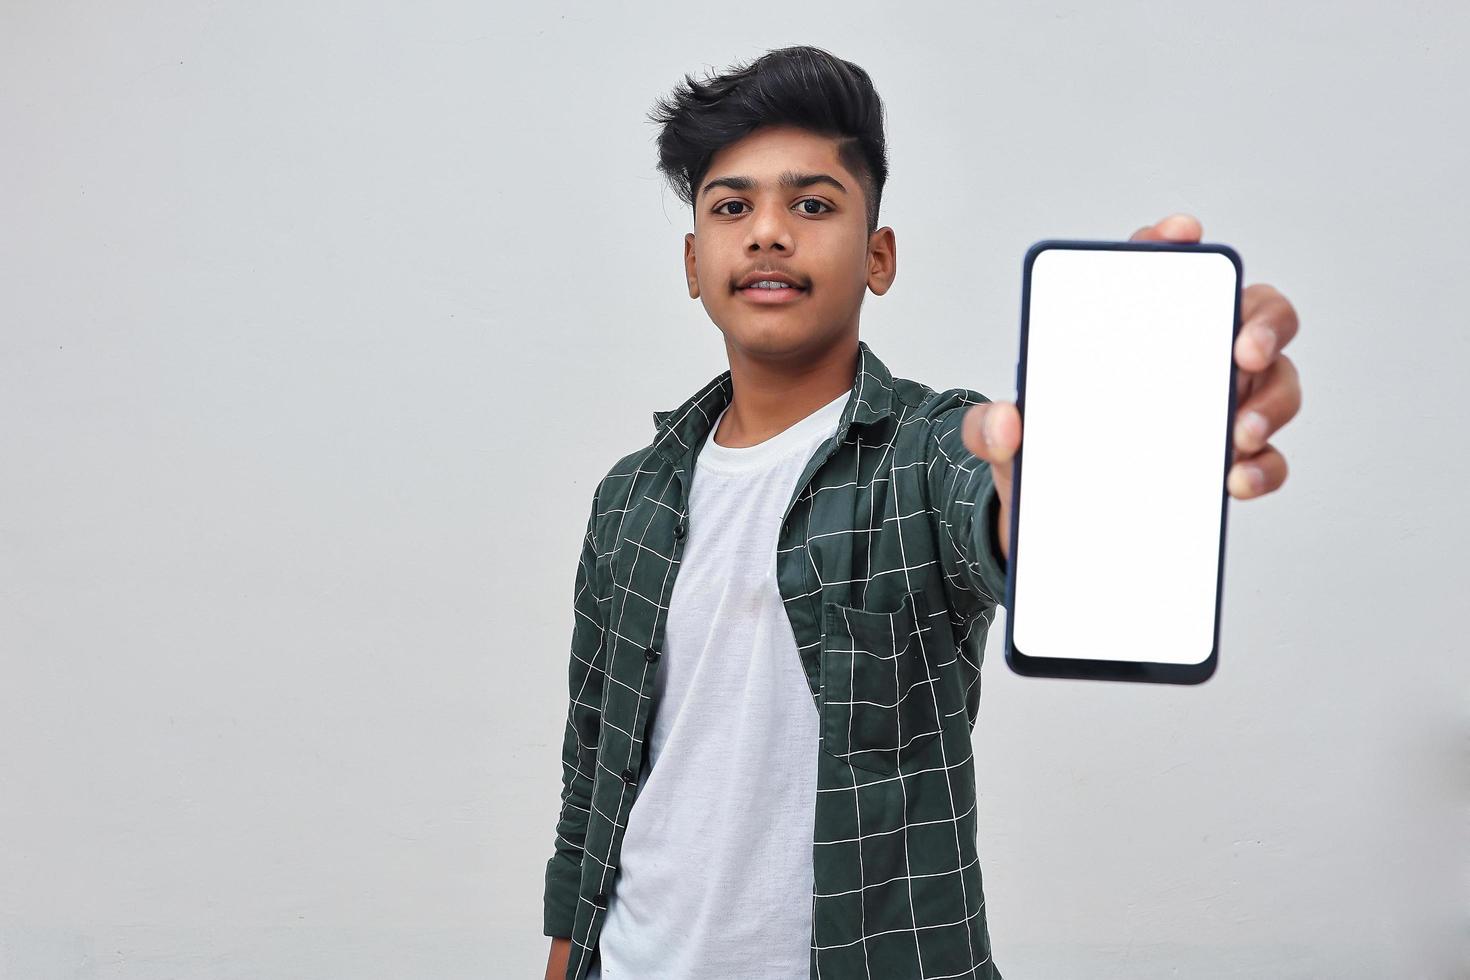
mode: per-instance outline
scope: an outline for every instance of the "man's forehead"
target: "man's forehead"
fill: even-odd
[[[721,186],[744,191],[773,187],[800,189],[821,185],[836,193],[849,194],[855,187],[856,179],[840,162],[830,139],[826,137],[827,145],[819,150],[794,145],[790,142],[736,149],[734,153],[729,146],[713,157],[695,190],[697,196],[701,196]]]
[[[760,175],[773,178],[782,170],[806,170],[839,166],[836,138],[797,127],[767,125],[720,149],[711,159],[711,173],[715,167],[742,167],[742,172],[757,177],[756,168],[764,167],[765,173]]]

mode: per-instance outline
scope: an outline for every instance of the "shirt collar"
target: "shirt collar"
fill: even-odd
[[[652,413],[656,431],[653,448],[677,465],[692,447],[702,445],[715,421],[732,400],[734,393],[729,369],[707,383],[676,408]],[[850,429],[856,426],[858,432],[895,414],[892,374],[864,341],[859,340],[859,366],[849,399],[838,422],[837,439],[845,442]]]

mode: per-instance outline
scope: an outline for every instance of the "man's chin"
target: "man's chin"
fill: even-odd
[[[752,318],[737,318],[732,326],[722,330],[728,347],[738,350],[747,356],[774,361],[805,357],[827,342],[821,327],[808,321],[763,315]]]

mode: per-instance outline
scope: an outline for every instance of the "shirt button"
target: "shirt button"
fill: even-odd
[[[645,660],[651,663],[657,661],[660,655],[656,649],[650,646],[645,650]]]
[[[675,539],[683,539],[685,535],[686,531],[684,523],[682,521],[677,524],[674,530]]]
[[[606,893],[600,892],[595,894],[592,898],[593,903],[600,908],[606,908],[607,898]]]
[[[627,783],[631,784],[637,782],[637,774],[630,769],[625,769],[622,773],[622,779]]]

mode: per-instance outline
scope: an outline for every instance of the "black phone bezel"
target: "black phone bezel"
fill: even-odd
[[[1240,315],[1243,269],[1239,254],[1228,245],[1217,243],[1188,243],[1157,241],[1125,241],[1066,239],[1044,239],[1031,244],[1024,257],[1020,341],[1016,371],[1017,407],[1023,420],[1023,440],[1014,458],[1009,538],[1011,559],[1007,562],[1005,658],[1012,671],[1025,676],[1195,685],[1207,681],[1217,670],[1229,495],[1226,483],[1233,456],[1233,425],[1237,409],[1238,369],[1233,352],[1241,328]],[[1012,611],[1015,607],[1016,556],[1019,552],[1019,512],[1024,446],[1025,391],[1032,266],[1039,255],[1049,249],[1090,250],[1212,252],[1228,256],[1236,270],[1235,306],[1233,316],[1228,407],[1224,441],[1224,462],[1221,479],[1221,508],[1214,620],[1209,657],[1196,664],[1186,664],[1029,656],[1015,648]]]

